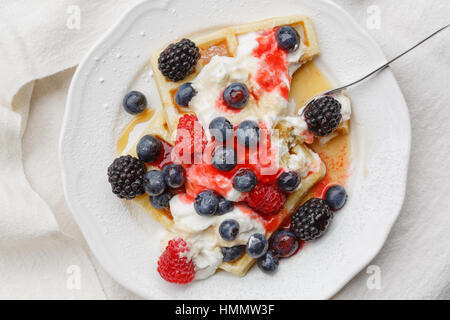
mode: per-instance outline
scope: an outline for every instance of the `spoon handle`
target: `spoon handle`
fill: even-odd
[[[360,82],[361,82],[375,74],[387,68],[390,64],[409,52],[428,40],[440,32],[449,27],[450,27],[450,24],[441,28],[430,35],[415,45],[399,55],[395,57],[389,61],[373,71],[361,78],[351,83],[341,87],[325,92],[324,94],[331,94],[342,90],[350,87]]]

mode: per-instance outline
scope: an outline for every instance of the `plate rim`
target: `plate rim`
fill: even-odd
[[[126,288],[142,297],[153,299],[161,299],[158,297],[149,297],[145,290],[130,283],[121,274],[115,273],[116,269],[111,268],[109,264],[104,262],[91,234],[87,232],[84,226],[82,215],[77,213],[73,206],[68,190],[68,178],[66,174],[67,170],[64,157],[65,142],[65,138],[72,109],[74,108],[73,101],[80,79],[88,61],[94,58],[95,54],[101,47],[106,42],[118,31],[129,26],[133,22],[126,22],[127,18],[139,10],[150,11],[156,9],[162,9],[168,7],[172,1],[162,1],[158,0],[153,2],[146,1],[142,1],[131,7],[121,15],[121,17],[99,38],[80,62],[72,79],[68,93],[66,102],[64,115],[59,138],[59,150],[58,154],[62,179],[63,190],[67,205],[87,242],[89,247],[93,254],[107,273],[116,281]],[[394,224],[399,216],[405,199],[407,178],[409,169],[409,164],[411,149],[411,122],[406,101],[399,85],[395,77],[390,68],[384,71],[389,73],[393,78],[401,98],[406,109],[405,115],[408,117],[405,120],[406,127],[405,140],[406,149],[404,174],[401,178],[401,191],[399,191],[399,205],[388,224],[390,226],[383,230],[382,241],[377,242],[377,245],[372,245],[364,260],[363,258],[353,272],[349,272],[348,276],[336,282],[335,289],[323,295],[323,299],[328,299],[334,296],[338,292],[369,264],[379,253],[386,242]],[[379,45],[365,29],[357,23],[349,13],[339,5],[331,0],[318,0],[321,2],[335,7],[341,14],[345,15],[348,20],[354,27],[356,32],[361,33],[378,50],[380,55],[386,60],[385,56]]]

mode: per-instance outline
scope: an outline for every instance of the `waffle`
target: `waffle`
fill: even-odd
[[[162,50],[155,53],[151,59],[151,63],[162,104],[162,110],[156,113],[147,126],[142,135],[152,134],[161,138],[173,145],[179,118],[184,114],[189,113],[189,109],[180,107],[176,103],[174,97],[180,85],[192,81],[209,61],[216,55],[235,57],[238,41],[238,36],[245,33],[268,30],[281,25],[291,25],[299,31],[304,47],[298,63],[302,64],[314,58],[320,51],[315,33],[310,19],[302,14],[279,18],[273,18],[249,24],[225,28],[214,32],[191,39],[200,49],[201,57],[196,67],[196,71],[182,81],[174,82],[167,81],[158,68],[158,58]],[[315,170],[302,179],[302,183],[299,189],[288,196],[285,207],[277,216],[279,224],[300,206],[302,200],[313,186],[324,177],[326,169],[324,165],[318,157],[300,141],[296,141],[290,145],[289,154],[303,153]],[[143,195],[134,200],[155,218],[168,231],[172,231],[173,219],[169,210],[157,210],[151,206],[147,196]],[[244,276],[256,260],[245,254],[238,261],[222,263],[219,268],[239,276]],[[126,153],[136,156],[136,143]],[[285,154],[280,160],[282,166],[286,167],[288,159]],[[265,235],[270,238],[270,232]],[[149,165],[147,169],[153,169]]]
[[[158,65],[158,59],[161,52],[164,48],[156,52],[151,59],[151,63],[166,119],[169,130],[173,135],[176,131],[178,120],[182,115],[190,111],[186,108],[182,108],[176,104],[174,97],[178,89],[183,83],[192,81],[213,56],[217,55],[235,57],[238,41],[238,36],[242,34],[258,31],[268,30],[280,25],[290,25],[298,30],[304,45],[304,50],[299,62],[304,63],[314,58],[320,51],[316,35],[311,21],[309,17],[302,15],[293,15],[293,16],[274,18],[248,24],[226,28],[192,39],[200,49],[201,57],[196,67],[196,71],[187,77],[183,81],[175,82],[171,82],[166,79],[159,70]]]
[[[311,163],[319,168],[316,172],[312,172],[305,178],[302,181],[301,187],[296,191],[288,196],[284,209],[278,215],[280,223],[299,207],[301,201],[312,187],[325,176],[325,166],[305,145],[301,144],[294,147],[289,151],[292,154],[303,152]],[[164,140],[169,143],[173,144],[170,133],[167,127],[163,111],[158,111],[152,118],[140,137],[136,141],[125,153],[136,157],[136,146],[141,137],[148,134],[154,135]],[[151,206],[147,195],[142,195],[135,198],[133,201],[141,206],[145,210],[168,231],[171,231],[173,224],[173,220],[169,210],[158,210]],[[245,255],[235,262],[222,263],[219,268],[239,276],[244,276],[256,260],[245,254]],[[147,170],[156,169],[147,164]],[[271,233],[269,233],[265,236],[270,237]]]

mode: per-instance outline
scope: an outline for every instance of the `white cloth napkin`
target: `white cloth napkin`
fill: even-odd
[[[61,187],[58,158],[58,139],[67,91],[74,69],[65,70],[76,65],[101,34],[119,18],[120,14],[139,1],[121,0],[112,1],[100,0],[2,0],[0,4],[0,298],[28,298],[97,299],[138,298],[110,278],[92,256],[65,203]],[[450,145],[447,140],[450,135],[449,85],[450,81],[449,36],[447,32],[396,63],[393,70],[405,95],[409,107],[413,129],[412,151],[406,201],[400,217],[382,251],[371,264],[379,267],[380,275],[380,288],[366,285],[371,275],[364,270],[338,294],[337,298],[387,299],[394,298],[450,298],[450,258],[448,229],[450,225],[450,173],[446,168],[450,153]],[[368,29],[389,58],[442,25],[449,23],[450,3],[446,0],[381,0],[369,2],[356,0],[337,0],[362,26],[374,28],[374,14],[380,17],[380,29]],[[75,28],[78,9],[80,14],[80,29]]]
[[[31,187],[26,178],[22,162],[22,136],[27,124],[27,118],[35,80],[39,79],[76,65],[102,33],[129,7],[138,1],[99,1],[3,0],[0,4],[0,262],[0,298],[99,298],[106,298],[92,264],[79,242],[61,233],[54,216],[48,206]],[[48,114],[48,120],[40,123],[42,129],[55,123]],[[42,158],[57,158],[56,148],[51,154],[40,153]],[[49,175],[59,175],[57,167],[50,171]],[[60,186],[52,191],[62,193]],[[41,179],[45,180],[50,178],[42,175]],[[59,101],[60,106],[65,101]]]
[[[392,69],[404,95],[409,109],[412,128],[411,152],[405,201],[400,215],[380,253],[370,264],[376,267],[364,270],[347,285],[336,297],[342,299],[450,299],[450,172],[448,164],[450,157],[450,89],[450,29],[448,29],[391,65]],[[335,0],[341,5],[364,27],[369,27],[368,31],[381,47],[387,58],[393,57],[440,28],[450,23],[450,0],[384,0],[370,1],[348,0]],[[373,274],[380,271],[380,289],[373,286]],[[373,28],[375,24],[373,18],[378,13],[380,18],[380,29]]]

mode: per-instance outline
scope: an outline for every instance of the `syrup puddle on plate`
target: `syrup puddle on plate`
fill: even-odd
[[[321,144],[317,138],[314,143],[308,146],[319,155],[326,166],[327,172],[324,178],[315,185],[305,200],[312,197],[322,197],[324,192],[330,184],[339,184],[345,186],[349,177],[349,171],[351,163],[350,153],[351,155],[350,133],[346,134],[341,134],[327,142],[326,144]],[[332,89],[333,87],[329,81],[316,64],[312,61],[305,64],[293,75],[289,99],[293,98],[299,108],[303,106],[313,97],[322,92]]]

